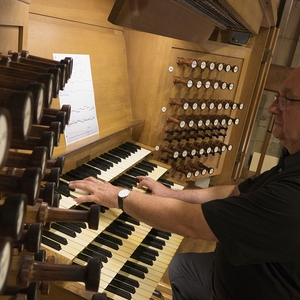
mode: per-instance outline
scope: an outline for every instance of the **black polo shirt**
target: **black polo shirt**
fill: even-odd
[[[300,152],[293,155],[284,155],[280,160],[277,166],[254,179],[249,179],[239,185],[240,195],[220,200],[211,201],[202,205],[204,215],[207,222],[219,241],[216,248],[216,256],[214,270],[214,287],[217,300],[271,300],[300,299]]]

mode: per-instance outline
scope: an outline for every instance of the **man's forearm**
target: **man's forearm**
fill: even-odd
[[[179,234],[187,237],[196,238],[200,238],[210,240],[216,240],[216,238],[207,224],[203,215],[201,205],[197,205],[183,202],[175,199],[153,195],[146,195],[139,192],[133,192],[124,200],[124,208],[125,212],[141,221],[146,223],[151,226],[159,229]]]
[[[227,185],[221,186],[222,185],[218,186],[201,189],[189,189],[178,191],[172,191],[169,196],[186,202],[193,203],[200,203],[200,204],[213,200],[218,199],[222,199],[230,196],[234,196],[239,195],[239,191],[237,186],[235,185]]]

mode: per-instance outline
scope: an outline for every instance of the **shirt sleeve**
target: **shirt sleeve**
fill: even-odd
[[[300,246],[299,231],[300,225],[298,192],[300,188],[299,183],[288,180],[282,180],[279,182],[272,182],[257,190],[220,200],[216,200],[205,203],[202,207],[205,219],[223,247],[230,261],[235,265],[242,265],[260,263],[268,261],[289,261],[297,259],[300,260]],[[241,190],[247,190],[247,182],[241,186]]]

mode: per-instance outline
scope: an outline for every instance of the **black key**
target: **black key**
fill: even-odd
[[[58,251],[60,251],[62,249],[60,244],[55,242],[56,241],[51,240],[44,236],[42,236],[41,242],[46,245]]]
[[[80,204],[78,205],[73,209],[84,211],[90,210],[89,209],[89,208],[82,204]]]
[[[135,227],[130,224],[125,223],[125,222],[119,220],[123,220],[118,218],[114,220],[114,223],[119,225],[125,228],[126,228],[131,231],[135,231]]]
[[[174,183],[168,180],[162,178],[158,178],[160,179],[156,180],[162,183],[164,183],[170,186],[174,186]]]
[[[122,282],[114,278],[114,280],[113,278],[109,285],[115,286],[116,287],[120,289],[128,292],[134,294],[136,291],[134,287],[124,282]]]
[[[157,164],[154,163],[146,160],[143,160],[142,163],[146,165],[150,166],[154,168],[157,168]]]
[[[91,247],[88,246],[88,248],[107,257],[111,258],[112,256],[112,255],[111,251],[107,250],[97,246],[98,245],[90,244],[91,245],[93,246]],[[85,251],[86,254],[89,255],[88,252],[89,251]],[[88,250],[87,248],[86,250]],[[84,253],[84,250],[83,251]]]
[[[134,144],[130,142],[126,142],[123,144],[130,146],[128,147],[132,147],[132,148],[140,150],[142,148],[138,145]]]
[[[131,285],[135,287],[139,287],[140,286],[138,281],[133,279],[129,278],[126,276],[120,274],[116,274],[115,279],[119,280],[120,281],[124,282]]]
[[[155,242],[162,244],[160,245],[165,246],[165,241],[153,235],[149,232],[147,236],[145,237],[145,241],[146,239],[151,240],[151,239],[157,241]]]
[[[139,245],[136,249],[135,251],[141,251],[145,253],[147,253],[155,258],[155,257],[159,256],[159,252],[157,250],[151,249],[146,246],[143,245]]]
[[[75,225],[81,228],[86,229],[87,227],[86,223],[82,222],[70,222],[70,223]]]
[[[139,176],[147,176],[143,174],[141,174],[141,173],[136,171],[132,169],[129,170],[125,173],[132,176],[136,176],[134,177]],[[143,172],[142,170],[141,172]]]
[[[137,175],[135,176],[146,176],[150,173],[144,170],[139,169],[139,168],[134,167],[130,169],[131,172],[135,172]]]
[[[138,150],[125,144],[122,144],[118,147],[120,148],[131,152],[132,153],[136,153],[137,151]]]
[[[125,265],[121,268],[121,272],[122,271],[126,273],[131,274],[139,278],[144,279],[145,277],[145,273],[132,267]]]
[[[131,297],[130,293],[113,286],[108,285],[106,288],[106,290],[110,292],[118,295],[126,299],[131,299]]]
[[[127,181],[132,183],[134,185],[138,185],[136,184],[140,182],[139,181],[135,176],[131,176],[125,173],[126,174],[124,174],[118,178],[121,178],[127,180]]]
[[[149,172],[153,171],[152,168],[147,166],[140,163],[139,163],[134,167],[136,168],[144,170]]]
[[[63,195],[67,197],[71,196],[70,195],[70,190],[68,186],[68,183],[66,183],[60,180],[59,183],[59,185],[57,189],[56,190],[58,193]]]
[[[98,177],[96,176],[101,174],[101,171],[90,166],[86,165],[82,165],[76,169],[76,170],[80,171],[78,172],[84,171],[92,176],[96,178],[96,177]]]
[[[72,170],[66,173],[69,176],[74,176],[74,178],[78,179],[76,180],[81,180],[86,178],[90,176],[89,174],[85,172],[81,172],[76,170]]]
[[[114,237],[104,232],[101,232],[99,235],[99,237],[109,240],[112,242],[114,242],[114,243],[119,245],[123,245],[123,243],[121,239]],[[96,239],[95,240],[96,242]]]
[[[156,259],[156,255],[151,254],[153,253],[148,252],[145,250],[141,248],[140,249],[136,249],[134,252],[134,255],[139,256],[140,256],[150,259],[151,261],[155,261]]]
[[[126,159],[129,155],[126,153],[122,151],[120,150],[122,149],[117,150],[119,149],[113,149],[107,152],[118,157],[123,158],[121,159]]]
[[[100,169],[98,170],[107,171],[108,167],[103,164],[100,163],[94,160],[87,162],[87,165],[90,165],[94,167]]]
[[[136,219],[130,216],[124,212],[120,215],[119,215],[118,219],[120,219],[131,223],[135,225],[140,225],[140,222]]]
[[[90,256],[82,252],[83,253],[79,253],[77,256],[77,258],[78,258],[86,262],[88,262],[92,256]],[[98,252],[97,257],[99,257],[100,258],[102,262],[107,263],[108,260],[106,256],[99,253]]]
[[[143,238],[145,239],[141,242],[144,244],[154,247],[154,248],[162,250],[163,249],[163,245],[155,240],[156,239]]]
[[[114,227],[110,225],[111,226],[106,227],[105,230],[106,231],[116,235],[125,239],[128,239],[128,234],[125,233],[117,228]]]
[[[148,273],[148,268],[147,268],[144,266],[142,266],[138,264],[128,260],[124,265],[125,265],[138,270],[144,273]]]
[[[121,181],[117,179],[118,180],[113,180],[115,181],[111,182],[112,185],[117,186],[123,187],[128,189],[132,189],[132,184],[122,181]]]
[[[171,233],[164,231],[159,230],[154,228],[152,228],[149,233],[155,236],[157,236],[167,240],[169,240],[169,239],[171,235]]]
[[[81,233],[82,231],[80,227],[74,224],[72,224],[68,222],[56,222],[56,223],[72,230],[78,233]]]
[[[101,163],[109,168],[113,167],[114,165],[112,162],[107,160],[103,158],[102,159],[100,155],[99,157],[94,158],[93,160],[97,161],[97,162]]]
[[[105,153],[106,154],[102,154],[100,157],[116,164],[117,164],[122,161],[120,158],[115,156],[111,154]]]
[[[115,149],[124,153],[127,154],[128,157],[132,155],[133,152],[129,150],[131,149],[126,149],[125,147],[121,147],[119,146],[115,148]]]
[[[153,164],[146,162],[148,161],[143,161],[139,163],[139,164],[147,169],[148,168],[152,170],[153,172],[155,168],[156,168],[158,167]]]
[[[142,262],[148,265],[152,265],[151,266],[153,265],[153,260],[150,258],[146,256],[141,254],[142,253],[134,252],[130,257],[137,260]]]
[[[45,230],[42,233],[42,235],[51,239],[61,244],[66,245],[68,244],[67,238],[66,240],[65,238],[58,235],[52,232]]]
[[[118,244],[115,243],[107,239],[101,238],[102,237],[97,237],[93,240],[96,242],[106,246],[115,250],[118,250],[119,248]]]
[[[61,174],[61,178],[62,178],[69,182],[70,181],[76,180],[79,178],[70,175],[66,173],[62,175]]]
[[[132,231],[126,227],[121,225],[125,223],[122,223],[121,221],[121,223],[115,220],[115,221],[108,226],[110,228],[116,229],[118,231],[123,232],[123,233],[128,235],[132,234]]]
[[[76,233],[74,231],[67,228],[63,226],[56,223],[52,223],[51,225],[51,229],[52,228],[65,234],[69,236],[74,238],[76,237]]]
[[[88,262],[90,258],[90,257],[87,256],[81,253],[80,253],[75,257],[85,262]]]

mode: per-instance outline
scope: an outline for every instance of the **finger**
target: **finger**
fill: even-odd
[[[91,192],[92,188],[94,185],[87,181],[81,180],[77,180],[79,181],[73,181],[69,182],[69,188],[81,190],[88,192]]]
[[[96,202],[96,201],[92,195],[86,195],[88,196],[84,196],[77,198],[73,199],[76,200],[74,201],[78,203],[91,202]]]
[[[85,182],[101,183],[102,183],[102,182],[94,177],[90,176],[91,177],[87,177],[83,179]]]

